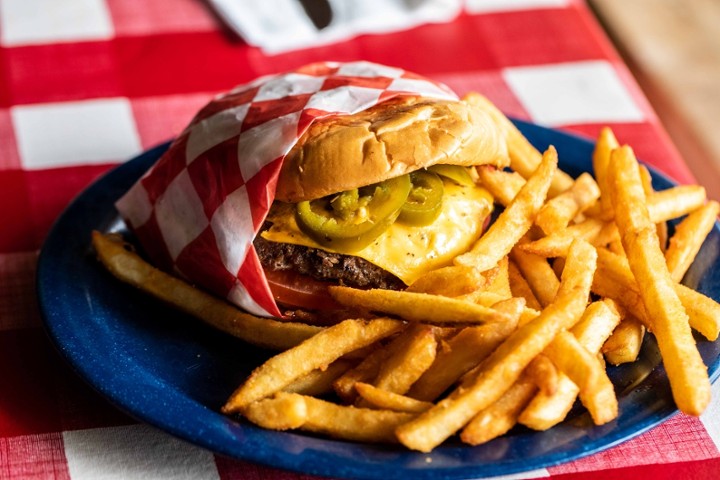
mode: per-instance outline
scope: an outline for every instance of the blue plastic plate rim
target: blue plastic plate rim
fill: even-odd
[[[108,172],[79,195],[57,220],[45,242],[38,262],[37,285],[39,304],[47,332],[64,358],[82,378],[125,413],[183,439],[222,455],[308,474],[355,479],[457,479],[491,477],[538,469],[574,460],[609,448],[642,433],[677,413],[653,338],[645,341],[641,359],[633,366],[611,368],[610,374],[619,393],[620,416],[605,426],[593,426],[583,409],[574,409],[565,422],[543,433],[517,427],[504,437],[474,448],[452,439],[426,455],[390,445],[368,445],[323,438],[304,433],[271,431],[219,414],[219,407],[254,365],[271,355],[178,313],[112,278],[95,259],[90,244],[91,230],[112,231],[121,225],[113,203],[145,172],[167,147],[168,143],[152,149]],[[590,170],[593,142],[571,135],[518,120],[517,126],[536,147],[542,150],[552,143],[559,152],[562,168],[574,175]],[[720,296],[720,228],[716,224],[684,282],[717,300]],[[709,342],[698,337],[699,348],[713,380],[720,374],[720,342]],[[653,169],[653,186],[663,190],[674,183]]]

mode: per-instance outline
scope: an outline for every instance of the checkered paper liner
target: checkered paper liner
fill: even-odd
[[[367,62],[336,63],[325,62],[307,65],[291,72],[263,77],[217,97],[202,109],[149,172],[132,187],[115,205],[153,262],[159,267],[176,273],[254,314],[264,316],[282,316],[274,300],[252,243],[262,225],[274,198],[277,178],[286,155],[315,120],[335,114],[353,114],[398,96],[417,96],[457,100],[456,95],[444,85],[404,70]]]

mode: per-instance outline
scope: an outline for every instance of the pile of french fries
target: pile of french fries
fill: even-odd
[[[489,112],[506,133],[513,171],[503,171],[487,166],[477,168],[478,180],[505,209],[470,250],[456,258],[453,264],[426,274],[404,291],[362,290],[339,286],[329,288],[333,298],[358,316],[326,328],[253,317],[148,265],[116,237],[94,233],[93,240],[100,259],[114,275],[241,339],[282,351],[257,367],[221,408],[225,414],[239,414],[261,427],[279,430],[297,429],[354,441],[400,443],[413,450],[428,452],[455,434],[466,444],[478,445],[504,434],[517,424],[543,431],[563,421],[578,399],[597,426],[611,421],[618,416],[618,399],[604,366],[636,361],[646,331],[655,335],[678,409],[690,415],[700,415],[710,401],[710,381],[693,336],[693,328],[709,341],[716,341],[720,328],[720,304],[679,283],[714,225],[720,208],[699,186],[681,186],[654,192],[647,169],[638,163],[630,147],[620,146],[609,128],[600,133],[593,156],[594,177],[586,173],[575,179],[558,169],[558,153],[551,147],[541,155],[486,98],[472,93],[467,99]],[[667,221],[684,216],[668,239]]]

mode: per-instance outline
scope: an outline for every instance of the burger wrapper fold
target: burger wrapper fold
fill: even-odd
[[[263,270],[252,243],[263,223],[274,198],[278,175],[286,156],[314,120],[337,114],[353,114],[398,96],[417,96],[456,100],[455,94],[444,85],[400,69],[367,62],[335,63],[324,62],[308,65],[291,72],[263,77],[217,97],[202,109],[158,161],[115,205],[153,263],[164,270],[172,272],[256,315],[280,317],[281,312],[273,298]]]

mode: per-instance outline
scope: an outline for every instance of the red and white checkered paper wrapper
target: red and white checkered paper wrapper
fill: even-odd
[[[166,269],[172,269],[192,282],[208,289],[252,313],[264,316],[281,316],[280,311],[273,298],[252,243],[266,216],[274,198],[276,183],[284,158],[314,120],[337,114],[354,114],[398,96],[415,96],[457,100],[456,95],[445,85],[401,69],[361,61],[344,63],[326,62],[311,64],[288,73],[267,76],[236,88],[212,101],[201,110],[154,167],[117,202],[117,208],[136,234],[141,244],[156,263]]]

